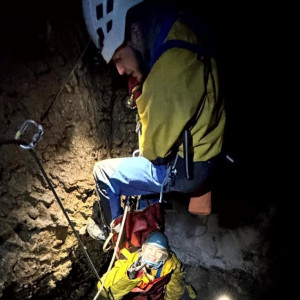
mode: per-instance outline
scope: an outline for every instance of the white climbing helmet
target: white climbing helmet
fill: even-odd
[[[124,42],[126,22],[126,16],[129,9],[144,1],[145,0],[82,0],[83,13],[87,28],[90,36],[97,48],[99,48],[103,57],[107,63],[110,61],[116,49]]]

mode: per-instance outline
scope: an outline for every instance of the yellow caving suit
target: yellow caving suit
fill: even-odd
[[[144,157],[152,161],[159,157],[164,158],[168,153],[172,145],[176,142],[188,120],[192,117],[201,98],[205,91],[204,76],[204,63],[198,58],[198,54],[184,48],[171,48],[164,52],[154,64],[143,85],[142,92],[136,102],[138,111],[142,125],[142,134],[139,142],[140,149]],[[199,112],[199,117],[191,132],[193,140],[194,154],[194,162],[201,161],[205,161],[215,156],[220,153],[223,141],[223,135],[225,124],[225,118],[224,104],[219,95],[218,77],[216,64],[215,60],[211,57],[210,62],[212,70],[209,77],[207,87],[207,94],[202,102]],[[167,36],[166,40],[178,39],[192,43],[197,43],[197,36],[183,23],[177,20],[171,28]],[[181,144],[179,151],[179,155],[183,158],[183,149]]]
[[[114,267],[109,272],[104,274],[101,279],[101,283],[105,282],[104,286],[113,297],[110,296],[106,299],[122,299],[122,297],[126,295],[133,289],[142,285],[142,284],[151,282],[145,274],[134,279],[128,279],[127,271],[134,262],[138,259],[140,250],[133,253],[130,253],[125,247],[119,252],[124,258],[116,261]],[[183,266],[174,253],[170,251],[170,255],[163,266],[160,277],[168,276],[166,275],[171,274],[170,280],[166,286],[166,292],[164,298],[160,299],[177,300],[183,295],[185,285],[184,281],[185,273]],[[101,295],[107,297],[103,288]],[[155,276],[156,271],[155,269],[151,275]],[[99,281],[98,286],[98,290],[101,286]],[[155,288],[155,285],[151,288]]]

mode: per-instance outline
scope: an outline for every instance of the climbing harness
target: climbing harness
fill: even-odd
[[[38,165],[50,189],[54,195],[68,222],[79,243],[80,244],[89,264],[94,272],[98,280],[101,282],[101,279],[95,267],[86,250],[84,245],[81,240],[64,207],[48,177],[39,159],[33,149],[38,142],[41,138],[43,134],[43,129],[41,125],[32,120],[26,120],[21,126],[19,130],[17,131],[15,136],[15,140],[0,140],[0,145],[13,144],[18,144],[21,148],[29,151]],[[26,131],[30,129],[32,130],[32,125],[34,130],[36,131],[29,142],[20,139],[27,133]],[[107,290],[105,289],[106,294],[108,294]]]

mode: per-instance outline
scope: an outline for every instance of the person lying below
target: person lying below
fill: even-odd
[[[120,252],[120,258],[115,263],[112,269],[103,275],[97,286],[100,291],[104,282],[104,288],[102,290],[100,294],[108,299],[123,299],[127,300],[132,299],[138,300],[147,299],[158,300],[162,299],[173,300],[179,300],[184,293],[185,283],[185,271],[182,263],[180,262],[175,253],[170,250],[169,244],[166,235],[158,231],[151,232],[143,244],[142,248],[132,253],[124,247]]]

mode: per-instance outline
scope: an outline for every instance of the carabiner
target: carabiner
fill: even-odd
[[[137,149],[133,151],[132,156],[135,157],[140,157],[141,155],[141,153],[139,149]]]
[[[37,131],[33,136],[31,140],[31,142],[26,145],[20,144],[20,147],[27,150],[31,149],[35,148],[34,147],[41,137],[43,133],[43,129],[41,125],[37,123],[33,120],[26,120],[21,126],[19,130],[16,132],[15,139],[17,140],[25,133],[28,126],[28,125],[33,124],[37,129]]]

